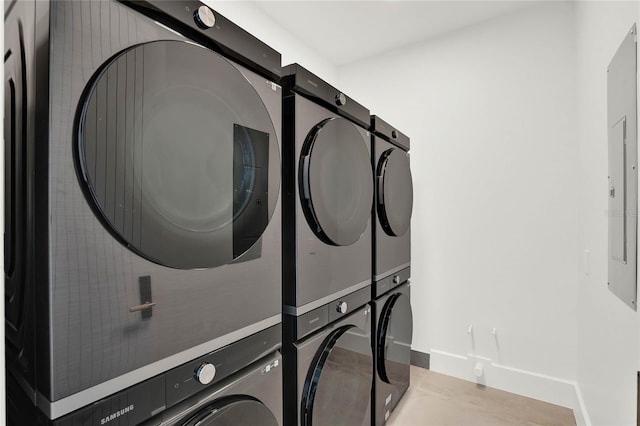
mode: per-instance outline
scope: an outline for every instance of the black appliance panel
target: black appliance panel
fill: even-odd
[[[378,298],[379,297],[393,288],[408,281],[411,275],[411,268],[409,265],[408,267],[398,270],[382,278],[377,279],[373,288],[373,298]]]
[[[371,130],[372,132],[390,142],[406,151],[410,150],[410,138],[377,116],[373,115],[371,117]]]
[[[329,244],[344,246],[355,244],[368,226],[373,196],[371,185],[372,175],[369,160],[369,153],[360,133],[354,124],[343,118],[331,118],[320,123],[309,132],[301,152],[299,170],[299,183],[300,197],[306,217],[311,228],[321,240]]]
[[[271,426],[282,425],[282,380],[283,376],[282,365],[282,358],[279,353],[275,352],[263,358],[213,386],[170,408],[151,420],[162,426],[212,425],[221,426]]]
[[[222,57],[208,50],[189,43],[162,41],[135,46],[119,54],[104,66],[91,85],[81,112],[78,137],[79,161],[92,200],[110,229],[134,251],[159,264],[182,269],[208,268],[228,264],[241,256],[258,241],[273,215],[279,191],[279,179],[269,172],[269,167],[279,168],[278,147],[270,117],[255,89],[238,70]],[[261,131],[243,126],[250,118],[256,118]]]
[[[282,80],[284,88],[301,94],[321,104],[332,111],[348,118],[366,128],[369,128],[370,124],[369,110],[317,76],[298,64],[291,64],[283,68],[283,78]]]
[[[410,285],[406,283],[395,289],[372,302],[375,313],[375,384],[372,396],[375,405],[373,410],[374,424],[379,426],[384,424],[390,413],[396,406],[410,385],[410,357],[413,326],[412,311],[410,303]]]
[[[193,39],[230,57],[253,70],[277,81],[279,80],[282,74],[281,61],[281,54],[230,21],[216,11],[204,6],[211,11],[206,20],[201,18],[203,3],[193,0],[142,0],[138,1],[120,0],[132,7],[150,16],[168,26],[176,29]]]
[[[395,237],[404,235],[409,230],[413,204],[413,189],[410,168],[409,153],[396,148],[391,148],[383,152],[378,162],[376,173],[377,205],[378,218],[383,229],[387,235]]]

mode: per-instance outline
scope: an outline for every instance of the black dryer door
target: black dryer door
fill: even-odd
[[[413,324],[412,317],[412,311],[409,297],[401,293],[395,293],[388,298],[382,309],[377,330],[377,373],[382,380],[399,388],[408,387],[410,370],[410,356]]]
[[[132,47],[112,57],[96,74],[87,88],[79,111],[77,135],[77,160],[80,179],[90,204],[107,229],[133,251],[154,262],[178,269],[212,268],[236,261],[259,241],[273,214],[279,192],[280,152],[273,123],[262,100],[252,85],[234,65],[213,51],[191,43],[175,41],[156,41]]]
[[[403,236],[409,228],[411,219],[413,199],[412,179],[410,169],[409,154],[402,150],[395,148],[384,151],[379,160],[376,172],[377,206],[378,218],[383,229],[389,236]]]
[[[354,124],[344,118],[332,118],[321,122],[308,134],[301,153],[299,169],[299,181],[300,197],[305,215],[312,230],[325,243],[340,246],[350,245],[358,241],[368,225],[373,201],[372,174],[367,144],[360,131]]]
[[[215,401],[201,409],[197,413],[181,425],[184,426],[279,426],[276,418],[272,412],[261,402],[253,398],[246,396],[233,396]]]
[[[352,325],[347,325],[334,331],[325,339],[317,353],[309,370],[302,395],[301,418],[301,426],[320,426],[349,425],[360,426],[369,419],[370,401],[373,372],[373,361],[369,338],[364,331]]]

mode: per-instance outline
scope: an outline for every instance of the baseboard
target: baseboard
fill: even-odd
[[[575,401],[573,409],[576,420],[577,426],[591,426],[590,418],[589,418],[585,403],[579,386],[577,383],[575,384],[576,396]]]
[[[507,366],[494,362],[488,358],[471,354],[463,355],[432,349],[430,353],[430,370],[476,383],[572,409],[575,415],[578,426],[591,426],[579,387],[576,382]],[[483,371],[479,378],[474,373],[474,367],[477,372]]]
[[[410,364],[414,366],[426,369],[430,369],[430,353],[425,353],[418,351],[411,350],[410,355]]]

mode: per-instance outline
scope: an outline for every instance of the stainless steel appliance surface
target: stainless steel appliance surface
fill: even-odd
[[[284,377],[284,425],[320,426],[325,425],[340,425],[367,426],[371,424],[371,392],[373,376],[373,360],[371,336],[371,327],[372,319],[371,306],[367,304],[318,331],[296,342],[292,342],[285,338],[283,342],[283,354],[286,373]]]
[[[8,398],[9,426],[35,425],[60,426],[76,426],[113,424],[122,425],[160,425],[164,426],[227,425],[282,426],[282,358],[279,351],[273,349],[280,344],[279,326],[273,327],[160,374],[57,419],[49,420],[42,412],[35,409],[24,396],[10,393]],[[9,388],[16,386],[10,376]]]
[[[410,356],[412,339],[413,321],[410,299],[410,283],[407,282],[385,294],[372,302],[375,320],[372,324],[372,333],[374,337],[375,375],[372,393],[372,425],[383,425],[410,385]]]
[[[4,72],[7,113],[5,117],[6,163],[6,229],[16,230],[8,241],[6,283],[13,295],[7,304],[7,365],[10,374],[48,419],[55,419],[234,342],[281,324],[281,220],[280,216],[281,120],[280,54],[197,1],[147,1],[125,2],[105,1],[7,2],[5,6],[5,59],[13,62]]]
[[[331,314],[345,315],[368,301],[351,304],[344,299],[362,292],[370,295],[371,273],[371,212],[373,204],[372,173],[370,159],[369,111],[364,107],[302,67],[295,64],[284,68],[283,86],[285,90],[283,101],[283,293],[284,313],[295,318],[319,309],[327,310]],[[323,325],[316,323],[316,329]]]
[[[402,133],[377,116],[371,116],[372,144],[372,161],[375,178],[375,205],[373,216],[372,236],[373,240],[373,274],[372,297],[376,298],[409,279],[411,260],[411,219],[413,204],[413,189],[409,157],[410,139]]]

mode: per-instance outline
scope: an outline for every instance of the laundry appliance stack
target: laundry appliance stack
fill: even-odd
[[[281,115],[281,55],[199,1],[10,1],[5,3],[5,162],[6,250],[5,287],[7,291],[7,418],[9,425],[198,424],[282,424],[281,293]]]
[[[410,138],[377,116],[371,116],[372,165],[374,172],[374,207],[372,215],[373,263],[372,305],[374,318],[372,332],[374,347],[375,366],[374,381],[372,390],[373,424],[383,425],[410,385],[410,364],[413,323],[410,299],[411,239],[410,225],[413,202],[413,189],[409,158]]]
[[[370,160],[369,110],[298,64],[285,67],[283,82],[284,91],[283,108],[283,353],[287,373],[284,378],[284,399],[285,421],[287,425],[337,424],[370,425],[370,395],[373,375],[373,358],[371,342],[371,307],[369,303],[371,292],[371,211],[373,203],[373,177]]]
[[[409,138],[341,91],[297,63],[282,68],[280,54],[203,3],[193,0],[157,0],[41,1],[5,1],[5,251],[7,419],[8,425],[245,425],[258,426],[383,425],[408,387],[412,326],[410,298],[410,224],[413,197],[409,159]]]

